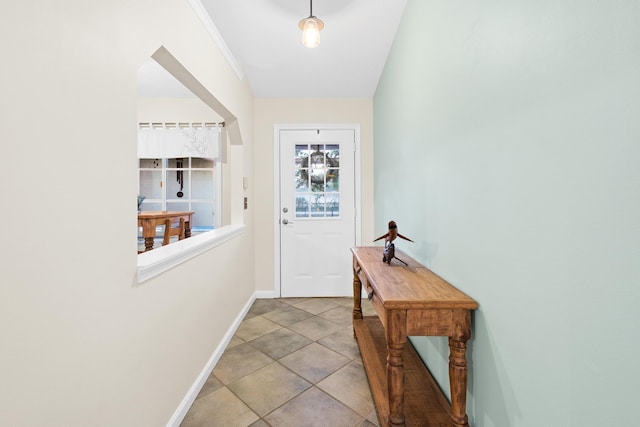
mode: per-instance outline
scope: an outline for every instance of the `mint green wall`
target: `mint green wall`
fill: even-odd
[[[479,302],[469,353],[470,373],[468,411],[472,426],[608,426],[637,424],[637,388],[640,370],[640,116],[640,4],[634,0],[586,2],[564,0],[510,1],[409,0],[374,99],[375,235],[385,232],[387,220],[395,219],[401,232],[417,241],[396,244]],[[442,338],[419,338],[414,342],[446,390],[448,345]]]

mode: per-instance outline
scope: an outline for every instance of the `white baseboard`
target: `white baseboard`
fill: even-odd
[[[254,302],[258,298],[275,298],[261,295],[265,292],[255,292],[249,299],[213,353],[189,390],[167,424],[167,427],[178,427],[183,420],[198,394],[210,375],[244,318]]]
[[[275,291],[256,291],[254,295],[255,295],[255,299],[272,299],[277,298]]]

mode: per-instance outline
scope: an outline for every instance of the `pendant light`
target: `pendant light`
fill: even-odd
[[[323,21],[314,16],[312,10],[312,0],[310,0],[310,13],[309,17],[305,18],[300,21],[298,25],[302,32],[302,43],[305,47],[309,48],[313,48],[317,47],[320,43],[320,32],[324,27]]]

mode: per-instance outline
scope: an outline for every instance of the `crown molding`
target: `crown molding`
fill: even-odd
[[[235,58],[215,25],[211,19],[208,13],[200,0],[188,0],[191,6],[207,31],[227,61],[237,76],[241,80],[245,77],[242,68]]]

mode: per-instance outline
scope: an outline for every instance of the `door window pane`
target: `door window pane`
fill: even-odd
[[[315,150],[309,154],[309,168],[310,180],[312,187],[316,187],[315,191],[323,191],[325,181],[326,169],[326,165],[324,147],[323,145],[314,145]]]
[[[214,204],[207,202],[192,202],[191,209],[194,213],[193,217],[193,224],[191,224],[192,229],[196,227],[203,230],[209,229],[213,229],[214,219]]]
[[[162,170],[140,170],[140,183],[139,194],[144,196],[147,199],[162,199]]]
[[[209,159],[199,158],[191,158],[191,167],[194,168],[208,168],[210,169],[214,167],[214,163],[213,160]]]
[[[294,159],[295,164],[294,173],[294,181],[296,197],[296,218],[335,217],[339,216],[339,184],[340,162],[340,146],[336,144],[296,144]]]
[[[141,206],[141,211],[158,211],[162,210],[162,203],[160,202],[150,202],[145,199],[143,202]]]
[[[213,200],[214,196],[214,179],[213,170],[195,170],[191,172],[191,180],[192,186],[191,199],[206,199]]]
[[[326,217],[339,217],[339,195],[336,193],[326,193]]]
[[[325,198],[324,194],[319,194],[313,194],[311,197],[311,217],[325,217]]]
[[[327,192],[339,192],[339,169],[335,168],[330,168],[327,172]]]
[[[298,194],[296,196],[296,218],[302,218],[309,217],[309,197],[307,193],[302,195]]]
[[[170,200],[189,199],[189,172],[182,170],[167,170],[166,187],[166,196],[168,202]]]
[[[190,211],[188,202],[180,201],[173,201],[167,200],[166,206],[166,210],[169,212],[179,212]]]
[[[308,192],[309,190],[308,181],[304,179],[301,175],[301,171],[299,169],[296,173],[295,180],[296,192]]]

